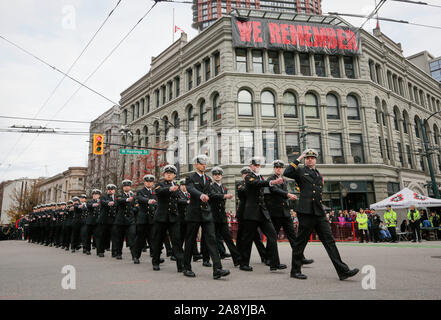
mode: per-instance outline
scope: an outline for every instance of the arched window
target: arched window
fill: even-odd
[[[160,126],[158,121],[155,121],[154,125],[155,139],[156,143],[159,143],[160,141],[160,130],[159,126]]]
[[[175,112],[173,116],[173,123],[175,128],[179,128],[180,126],[180,120],[177,112]]]
[[[438,129],[436,125],[434,125],[433,130],[434,135],[434,139],[435,145],[438,145],[439,147],[439,133]]]
[[[146,113],[149,113],[150,111],[150,96],[148,96],[150,95],[146,96],[145,105],[146,103]]]
[[[169,126],[168,117],[166,116],[164,117],[163,117],[164,133],[164,141],[168,140],[167,139],[167,137],[169,130]]]
[[[194,120],[193,108],[191,105],[188,110],[188,131],[190,131],[194,130],[195,127]]]
[[[202,100],[200,103],[200,125],[201,127],[207,125],[207,111],[205,103],[205,100]]]
[[[306,118],[319,118],[318,105],[318,101],[316,95],[312,93],[307,93],[305,97],[305,112]]]
[[[128,124],[128,110],[126,109],[124,109],[123,114],[124,124]]]
[[[240,90],[238,94],[238,115],[241,116],[253,116],[253,101],[251,93],[247,90]]]
[[[406,135],[408,132],[408,124],[409,126],[408,120],[408,116],[404,110],[403,113],[403,131]]]
[[[144,126],[143,130],[143,134],[145,143],[145,145],[143,146],[148,147],[149,142],[148,139],[148,127],[146,126]]]
[[[140,130],[138,129],[136,132],[137,146],[140,147],[141,147],[142,143],[141,134]]]
[[[143,97],[141,100],[141,107],[140,105],[141,111],[141,112],[142,117],[145,113],[145,101]]]
[[[221,119],[222,116],[220,107],[219,102],[219,94],[216,94],[213,99],[213,121],[215,121]]]
[[[136,119],[139,118],[140,114],[140,103],[138,102],[136,102]]]
[[[134,121],[135,119],[135,107],[133,104],[131,107],[131,120]]]
[[[399,113],[397,109],[394,109],[394,129],[398,131],[399,131]]]
[[[263,91],[261,95],[261,109],[262,117],[274,117],[276,116],[275,105],[275,99],[273,94],[269,91]]]
[[[415,134],[417,138],[420,138],[420,125],[418,117],[415,117],[414,121],[415,123]]]
[[[333,94],[329,94],[326,96],[326,100],[327,108],[326,107],[327,115],[327,119],[340,119],[339,110],[339,105],[337,97]]]
[[[295,118],[298,116],[297,111],[297,100],[295,95],[291,92],[285,92],[283,96],[283,109],[284,117],[289,118]]]
[[[360,120],[359,106],[358,101],[356,97],[352,95],[348,95],[347,98],[347,106],[348,104],[347,112],[348,120]]]

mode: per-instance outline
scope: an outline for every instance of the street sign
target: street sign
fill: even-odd
[[[131,149],[121,149],[119,150],[121,155],[149,155],[150,151],[149,150]]]

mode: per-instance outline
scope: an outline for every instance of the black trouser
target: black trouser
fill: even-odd
[[[51,243],[52,231],[52,227],[48,225],[48,226],[45,227],[45,239],[44,241],[46,245],[49,245]]]
[[[126,238],[126,246],[130,247],[133,255],[132,249],[134,249],[135,240],[136,236],[136,226],[134,223],[129,225],[113,225],[112,232],[112,250],[117,256],[122,255],[122,251],[123,247],[124,237]]]
[[[134,253],[135,257],[139,259],[141,257],[142,251],[145,246],[146,242],[147,239],[150,244],[151,240],[151,234],[153,229],[153,225],[147,224],[137,224],[136,227],[136,236],[135,240]]]
[[[225,242],[231,254],[233,262],[236,263],[240,262],[240,253],[233,241],[231,233],[228,225],[225,221],[225,223],[215,223],[215,228],[216,234],[220,236]],[[224,255],[225,253],[225,248],[224,250]],[[219,253],[221,254],[220,250]]]
[[[194,250],[199,229],[199,227],[202,227],[202,238],[204,239],[207,250],[213,262],[213,270],[222,269],[222,266],[219,254],[216,245],[215,227],[213,222],[187,222],[187,228],[185,237],[184,266],[185,270],[191,270],[191,261]],[[202,243],[201,245],[201,251],[202,249]]]
[[[364,242],[364,235],[366,238],[366,242],[369,242],[368,230],[364,229],[359,229],[358,231],[359,233],[360,243]]]
[[[87,227],[86,223],[82,223],[81,225],[80,234],[81,242],[83,250],[83,252],[86,251],[87,243],[88,242],[87,235]],[[90,240],[89,238],[89,242],[90,244]]]
[[[372,227],[372,234],[371,239],[375,242],[379,242],[381,240],[380,235],[380,231],[379,227]]]
[[[216,227],[217,223],[215,223],[216,237],[217,247],[221,257],[225,255],[227,253],[224,244],[224,240],[220,232]]]
[[[164,241],[164,237],[167,237],[167,230],[170,236],[172,245],[171,249],[173,254],[176,258],[177,268],[181,269],[183,265],[183,261],[184,255],[182,248],[180,245],[180,229],[179,222],[173,222],[175,223],[167,222],[155,222],[154,226],[154,230],[152,240],[152,255],[153,253],[152,262],[153,265],[160,265],[160,257],[162,245]]]
[[[78,222],[74,222],[73,224],[72,222],[71,242],[71,249],[75,249],[76,250],[80,245],[80,240],[81,224]]]
[[[243,220],[243,226],[241,248],[241,266],[249,266],[250,258],[251,256],[252,244],[254,240],[257,229],[259,227],[267,239],[266,256],[269,258],[271,267],[275,267],[278,266],[279,259],[277,245],[277,235],[274,227],[271,222],[267,220],[259,221]]]
[[[96,225],[94,224],[86,224],[85,227],[85,235],[84,244],[85,250],[90,252],[91,250],[91,239],[93,235],[94,239],[96,237],[95,233]]]
[[[417,241],[415,240],[421,241],[421,238],[420,225],[419,221],[415,221],[414,223],[410,222],[410,226],[412,234],[412,240]]]
[[[392,241],[397,241],[396,229],[395,225],[394,227],[388,227],[388,229],[391,235]]]
[[[262,242],[260,234],[258,230],[256,230],[253,240],[254,243],[258,251],[260,257],[263,262],[267,259],[266,256],[266,250],[264,245]],[[243,223],[241,220],[238,224],[238,229],[237,233],[236,246],[238,248],[239,252],[242,252],[241,245],[242,245],[242,241],[243,235],[242,237],[243,229]]]
[[[292,218],[290,217],[274,217],[276,218],[271,218],[277,237],[282,227],[283,229],[285,234],[290,244],[292,250],[294,248],[294,244],[297,237]],[[277,265],[279,265],[281,260],[277,260]],[[270,257],[267,257],[267,260],[270,260]],[[279,259],[279,256],[276,257]]]
[[[165,245],[167,255],[171,255],[172,253],[172,247],[169,240],[169,236],[166,231],[163,239],[164,247]]]
[[[182,221],[180,221],[180,229],[181,243],[181,247],[184,248],[185,237],[186,233],[186,226],[187,226],[186,222]],[[195,239],[194,249],[193,252],[193,256],[199,255],[198,249],[197,246],[197,240]]]
[[[62,246],[66,247],[64,248],[69,248],[71,242],[72,226],[73,225],[66,225],[62,227],[64,228],[63,229],[62,233],[63,235]]]
[[[24,236],[23,240],[27,240],[29,237],[29,227],[25,227],[23,228],[24,232]]]
[[[96,227],[95,232],[94,239],[96,239],[96,249],[97,254],[104,253],[105,251],[105,236],[108,231],[108,225],[106,224],[97,224]]]
[[[291,273],[300,273],[301,271],[303,252],[310,238],[312,231],[315,230],[326,250],[339,276],[349,271],[349,267],[342,261],[330,228],[329,222],[325,216],[318,216],[311,214],[304,214],[298,213],[299,225],[299,230],[297,238],[294,244],[294,248],[292,252],[292,266]]]

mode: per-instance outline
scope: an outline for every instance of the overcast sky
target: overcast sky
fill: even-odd
[[[62,70],[67,70],[115,5],[118,0],[15,0],[0,2],[0,34],[19,44]],[[41,108],[63,76],[37,61],[0,39],[0,116],[10,116],[64,119],[91,121],[110,108],[113,104],[83,88],[62,108],[79,86],[67,78],[46,105]],[[198,33],[191,28],[192,18],[191,4],[159,3],[90,80],[86,83],[112,100],[118,102],[120,98],[120,93],[148,71],[152,56],[156,56],[172,43],[173,29],[173,8],[175,8],[175,24],[185,31],[191,40]],[[88,136],[71,136],[0,133],[0,181],[22,177],[52,176],[65,170],[70,166],[87,166]],[[142,0],[123,0],[71,73],[74,78],[84,80],[152,5],[154,1]],[[395,41],[402,44],[405,57],[427,49],[433,56],[441,56],[441,30],[385,22],[381,22],[381,30]],[[441,9],[396,2],[389,0],[380,11],[380,16],[433,25],[441,25]],[[322,0],[322,12],[334,12],[367,14],[374,8],[375,0]],[[13,125],[40,125],[72,131],[88,131],[88,125],[47,122],[0,119],[0,130]],[[358,28],[364,20],[356,18],[346,19]],[[371,32],[375,25],[374,21],[365,25],[365,29]],[[430,3],[441,5],[441,0],[426,0]]]

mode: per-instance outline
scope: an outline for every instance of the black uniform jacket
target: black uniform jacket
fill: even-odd
[[[187,192],[185,193],[180,190],[179,189],[178,196],[178,213],[180,222],[184,223],[186,217],[189,205],[189,204],[186,202],[190,200],[190,194]]]
[[[135,224],[135,215],[134,211],[135,205],[135,197],[131,202],[126,200],[135,194],[132,192],[126,193],[124,192],[116,197],[117,207],[117,212],[114,223],[116,225],[126,225]]]
[[[158,204],[155,215],[154,220],[156,222],[169,222],[174,223],[179,221],[178,212],[178,193],[179,189],[173,192],[169,190],[176,183],[169,181],[163,181],[165,182],[160,182],[156,185],[155,190],[158,200]]]
[[[238,207],[236,214],[236,218],[238,221],[242,219],[245,208],[246,200],[246,188],[245,181],[241,181],[236,184],[236,188],[239,202]]]
[[[79,203],[81,204],[76,204],[74,205],[73,220],[73,224],[79,224],[83,222],[83,218],[87,209],[87,207],[85,203]]]
[[[286,179],[282,184],[278,185],[274,185],[269,188],[271,196],[270,197],[267,205],[271,218],[283,218],[281,217],[287,218],[291,217],[289,204],[287,196],[289,192],[288,191],[288,185]],[[278,176],[274,174],[266,180],[270,181],[278,179]]]
[[[227,219],[225,209],[225,205],[226,199],[224,199],[224,195],[227,194],[227,190],[224,186],[220,186],[214,181],[211,185],[209,195],[210,199],[209,202],[212,212],[215,223],[227,223]]]
[[[110,195],[112,194],[108,194],[100,198],[104,209],[103,212],[104,217],[103,217],[105,225],[106,224],[113,224],[116,216],[117,215],[118,207],[117,196],[116,194]],[[108,205],[110,202],[114,202],[113,206]],[[101,223],[102,219],[99,219],[99,223]]]
[[[262,221],[266,220],[270,221],[270,216],[265,204],[264,195],[264,188],[269,186],[269,181],[264,180],[264,178],[255,174],[254,172],[250,172],[245,178],[245,183],[246,187],[245,191],[246,197],[246,202],[243,214],[243,220]]]
[[[195,172],[186,178],[186,187],[191,196],[190,199],[190,203],[186,218],[185,220],[188,222],[213,222],[213,217],[209,203],[207,201],[206,203],[202,202],[200,198],[202,194],[209,195],[210,189],[211,180],[204,174],[205,180],[196,172]]]
[[[91,200],[87,202],[88,213],[87,216],[86,220],[86,224],[90,225],[94,225],[97,224],[98,220],[102,221],[103,217],[102,213],[104,210],[101,200],[97,200]],[[95,207],[92,205],[95,204],[95,203],[99,205]]]
[[[325,212],[322,205],[323,179],[320,173],[316,170],[311,169],[307,166],[299,167],[299,161],[297,159],[286,168],[283,175],[289,178],[295,179],[300,189],[300,198],[297,207],[297,212],[305,214],[314,214],[318,216],[325,216]]]
[[[145,187],[137,192],[137,200],[139,205],[138,210],[136,222],[138,224],[153,224],[154,220],[154,215],[157,208],[157,204],[149,204],[148,202],[152,199],[158,201],[156,193],[153,189],[148,189]]]

